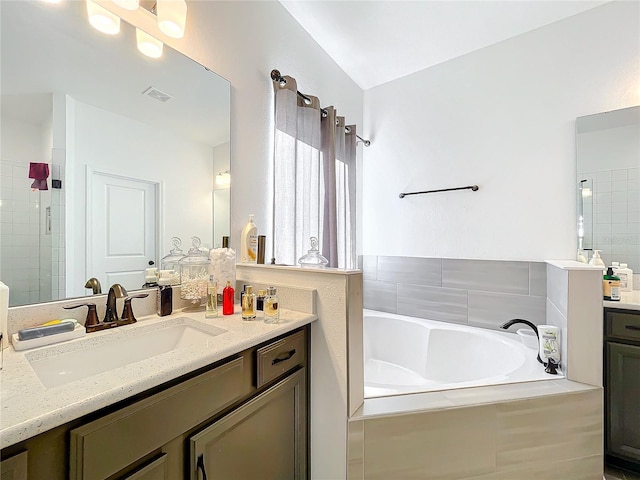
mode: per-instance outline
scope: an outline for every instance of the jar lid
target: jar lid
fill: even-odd
[[[298,262],[302,267],[319,268],[324,268],[329,262],[325,257],[321,255],[318,249],[318,241],[316,237],[311,237],[310,240],[311,248],[308,253],[299,259]]]
[[[179,237],[172,237],[171,240],[174,248],[170,250],[170,253],[161,259],[161,262],[168,263],[173,263],[177,262],[185,256],[184,252],[180,248],[182,242]]]
[[[194,236],[192,239],[192,247],[189,249],[188,254],[179,260],[179,264],[188,266],[209,265],[210,263],[210,258],[200,249],[201,241],[199,237]]]

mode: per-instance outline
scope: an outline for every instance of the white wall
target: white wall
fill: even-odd
[[[363,222],[363,253],[368,254],[466,258],[532,260],[574,257],[576,248],[575,217],[575,117],[640,104],[638,81],[640,75],[639,22],[639,2],[613,2],[389,83],[365,92],[365,133],[373,143],[364,153]],[[479,184],[479,192],[463,191],[398,198],[398,193],[470,185]]]
[[[158,183],[161,191],[160,203],[161,221],[159,231],[159,259],[169,253],[170,237],[177,236],[181,238],[185,252],[191,247],[191,236],[199,236],[203,245],[212,246],[213,225],[212,221],[213,161],[213,147],[186,138],[78,101],[71,101],[74,121],[70,123],[74,138],[72,151],[68,149],[68,156],[72,157],[74,184],[73,214],[70,210],[66,213],[73,216],[75,225],[74,252],[74,268],[68,268],[69,286],[77,289],[68,294],[82,295],[86,293],[83,287],[89,275],[85,270],[85,217],[86,193],[85,184],[88,165],[93,171],[118,175]]]
[[[231,244],[239,249],[239,237],[249,213],[254,213],[259,234],[269,235],[271,212],[271,181],[273,94],[269,72],[275,68],[283,74],[296,78],[300,90],[305,93],[318,96],[322,104],[336,106],[339,114],[346,116],[348,123],[356,123],[362,133],[363,92],[311,38],[277,1],[249,1],[231,2],[209,1],[188,1],[188,14],[185,38],[178,40],[161,37],[165,42],[214,71],[231,82],[231,152],[232,162],[231,217]],[[131,23],[139,25],[144,21],[138,13],[116,8],[111,2],[104,2],[105,7],[117,12]],[[267,253],[270,249],[271,239],[267,237]]]

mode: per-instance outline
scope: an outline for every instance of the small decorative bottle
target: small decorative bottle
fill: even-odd
[[[262,289],[261,288],[258,292],[256,299],[256,315],[258,319],[263,319],[264,317],[264,302],[266,295],[266,290]]]
[[[218,316],[217,303],[217,283],[213,275],[210,275],[207,287],[207,299],[205,317],[208,318],[214,318]]]
[[[223,299],[222,303],[223,309],[223,315],[232,315],[234,312],[234,290],[232,286],[230,281],[227,281],[225,288],[223,290]]]
[[[247,285],[243,295],[242,300],[242,320],[254,320],[256,317],[256,309],[255,311],[256,303],[256,296],[253,292],[253,288],[251,285]]]
[[[172,314],[172,288],[170,283],[172,279],[165,277],[161,276],[158,281],[157,312],[158,316],[166,316]]]
[[[274,324],[279,322],[279,300],[276,294],[276,287],[268,287],[266,296],[264,300],[264,322]]]

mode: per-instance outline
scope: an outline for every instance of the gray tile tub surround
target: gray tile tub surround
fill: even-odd
[[[482,291],[529,295],[530,287],[529,262],[446,259],[442,259],[442,287]]]
[[[448,259],[411,257],[365,256],[360,257],[364,282],[364,307],[370,309],[460,324],[467,324],[486,328],[497,329],[499,325],[512,318],[523,318],[538,324],[545,323],[547,273],[546,264],[542,262]]]

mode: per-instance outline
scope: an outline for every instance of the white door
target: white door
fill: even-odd
[[[130,290],[140,289],[145,281],[145,271],[156,258],[157,232],[157,184],[141,180],[127,178],[96,172],[90,172],[90,207],[88,212],[87,239],[87,279],[94,276],[100,280],[104,294],[113,283],[118,283]]]

